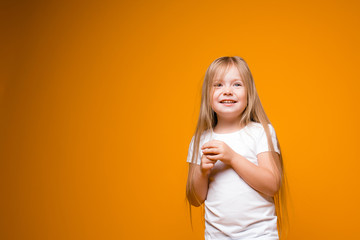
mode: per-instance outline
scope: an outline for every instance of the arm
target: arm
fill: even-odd
[[[235,153],[234,157],[230,160],[230,164],[232,168],[236,171],[238,175],[252,187],[258,191],[272,197],[276,194],[280,187],[281,178],[279,170],[273,162],[279,162],[279,156],[276,152],[276,159],[273,159],[273,155],[269,152],[262,152],[257,155],[258,161],[258,166],[253,163],[249,161],[241,155]]]
[[[191,205],[193,205],[197,207],[201,205],[205,200],[207,195],[208,189],[208,180],[210,173],[211,169],[214,165],[216,161],[209,160],[204,154],[201,159],[201,163],[200,165],[191,163],[189,163],[189,176],[192,174],[193,177],[188,179],[189,183],[189,187],[188,191],[187,196]]]
[[[213,160],[217,159],[229,165],[236,171],[238,175],[252,187],[258,191],[263,193],[269,196],[274,196],[279,189],[281,180],[279,164],[280,164],[279,156],[280,155],[276,154],[275,160],[271,152],[263,152],[257,155],[258,161],[258,166],[248,160],[244,157],[232,150],[228,145],[221,141],[214,140],[205,144],[202,148],[203,153],[207,155],[207,158]]]

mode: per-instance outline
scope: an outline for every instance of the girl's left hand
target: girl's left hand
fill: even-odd
[[[208,159],[213,160],[219,160],[225,163],[226,164],[231,165],[231,160],[235,157],[236,153],[233,149],[228,146],[225,142],[217,140],[213,140],[204,144],[201,148],[202,152],[206,155]]]

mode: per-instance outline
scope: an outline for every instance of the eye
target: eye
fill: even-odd
[[[223,85],[220,83],[216,83],[212,86],[217,87],[221,87]]]
[[[239,87],[243,85],[239,82],[235,83],[234,84],[235,87]]]

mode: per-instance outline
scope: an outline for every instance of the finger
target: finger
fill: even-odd
[[[217,154],[219,153],[219,149],[217,148],[205,148],[207,149],[203,149],[202,152],[202,153],[206,155],[210,155],[213,154],[211,155]]]
[[[205,165],[205,162],[202,166],[203,169],[210,169],[214,167],[214,163],[206,163]]]
[[[206,164],[211,163],[215,164],[214,163],[218,160],[213,160],[206,157],[207,158],[202,159],[202,162]]]
[[[209,148],[216,147],[216,140],[212,140],[202,145],[201,149]]]
[[[220,158],[219,154],[215,154],[217,155],[206,155],[207,159],[214,161],[216,161],[220,159]]]
[[[216,162],[216,160],[209,159],[206,155],[202,155],[204,156],[201,158],[201,163],[205,163],[206,164],[211,163],[215,164]]]
[[[202,145],[201,149],[210,148],[218,147],[225,142],[218,140],[212,140]]]

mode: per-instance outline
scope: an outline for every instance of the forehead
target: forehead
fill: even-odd
[[[219,66],[216,70],[214,74],[213,82],[219,81],[230,80],[234,80],[234,79],[242,81],[240,73],[238,69],[235,65],[231,64],[233,65],[227,65]]]

